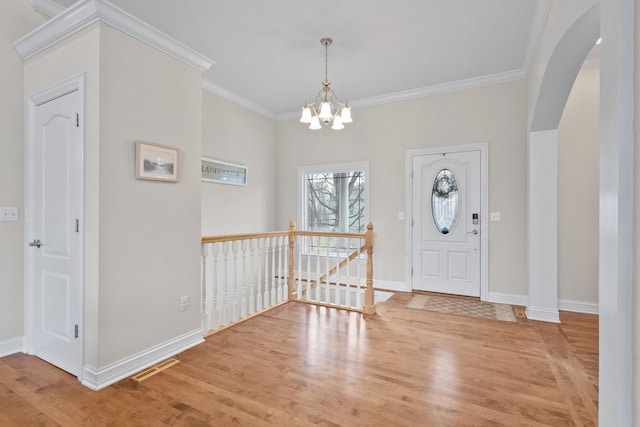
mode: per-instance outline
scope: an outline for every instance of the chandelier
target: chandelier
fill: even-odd
[[[322,83],[323,87],[317,94],[313,103],[309,104],[305,102],[300,120],[300,122],[310,124],[309,129],[316,130],[322,128],[322,124],[326,125],[332,122],[331,128],[335,130],[339,130],[344,128],[344,124],[352,122],[350,108],[347,102],[341,103],[334,92],[331,88],[327,77],[328,51],[328,46],[332,44],[332,39],[328,37],[324,37],[320,41],[325,48],[325,78]]]

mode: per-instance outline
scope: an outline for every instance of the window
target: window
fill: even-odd
[[[437,175],[434,182],[432,190],[432,214],[435,225],[440,233],[446,235],[453,231],[457,222],[460,210],[459,199],[459,191],[457,181],[452,171],[448,169],[442,169]]]
[[[313,231],[365,233],[368,220],[368,161],[307,166],[298,168],[299,182],[298,186],[299,198],[299,204],[298,223],[300,228]]]

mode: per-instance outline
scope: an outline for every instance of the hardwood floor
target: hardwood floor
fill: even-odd
[[[356,313],[291,302],[212,336],[204,344],[175,356],[181,362],[139,384],[129,379],[95,393],[78,384],[77,379],[36,358],[20,354],[0,358],[0,425],[125,426],[271,425],[282,426],[312,425],[333,426],[588,426],[597,425],[598,316],[561,312],[562,325],[520,320],[515,323],[470,318],[405,308],[412,294],[398,293],[378,307],[378,314],[368,318]]]

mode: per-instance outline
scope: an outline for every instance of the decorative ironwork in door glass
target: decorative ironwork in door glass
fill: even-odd
[[[453,172],[448,169],[442,169],[437,175],[433,184],[431,201],[432,203],[432,213],[434,222],[439,232],[445,235],[451,233],[454,229],[458,219],[460,208],[460,198],[458,184]]]

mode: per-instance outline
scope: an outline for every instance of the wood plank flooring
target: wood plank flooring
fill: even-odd
[[[203,344],[175,356],[180,363],[139,383],[127,379],[96,393],[80,385],[77,379],[36,358],[20,354],[0,358],[0,425],[89,426],[268,426],[592,426],[597,424],[598,316],[561,312],[562,325],[520,320],[515,323],[456,316],[405,308],[412,294],[397,293],[388,301],[378,305],[378,314],[368,318],[356,313],[292,302],[211,336]]]

